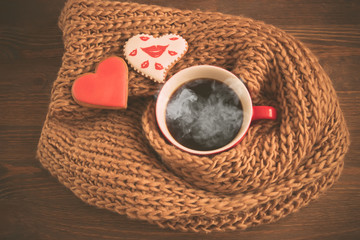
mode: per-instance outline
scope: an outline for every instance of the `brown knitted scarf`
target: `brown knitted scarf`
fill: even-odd
[[[240,229],[259,224],[272,222],[297,210],[319,196],[337,180],[343,167],[343,159],[349,145],[349,134],[334,90],[330,80],[312,53],[297,40],[278,28],[251,19],[235,16],[197,11],[184,11],[163,7],[113,1],[69,0],[60,17],[59,25],[63,32],[65,49],[62,66],[54,83],[49,111],[43,129],[38,148],[38,158],[44,166],[78,197],[89,204],[166,227],[186,231],[223,231],[229,229]],[[81,74],[94,71],[98,62],[110,55],[123,57],[123,46],[130,37],[141,32],[158,36],[170,33],[178,34],[186,39],[189,45],[188,53],[169,71],[168,77],[182,69],[195,65],[204,64],[216,65],[229,70],[243,79],[249,90],[255,105],[269,105],[277,107],[278,121],[261,121],[252,125],[243,141],[233,149],[211,156],[198,156],[183,152],[167,142],[159,131],[155,119],[153,97],[161,86],[129,68],[129,107],[125,110],[102,110],[83,107],[74,102],[70,92],[73,81]]]

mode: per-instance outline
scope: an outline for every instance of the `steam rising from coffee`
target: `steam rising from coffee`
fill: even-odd
[[[203,151],[216,149],[226,145],[235,137],[240,129],[242,123],[243,113],[241,103],[235,92],[225,84],[219,81],[211,79],[196,79],[180,87],[172,96],[167,106],[166,113],[166,120],[168,128],[172,136],[181,144],[189,148]]]

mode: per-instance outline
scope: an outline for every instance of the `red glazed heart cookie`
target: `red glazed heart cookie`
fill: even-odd
[[[149,77],[157,82],[164,82],[167,73],[171,68],[186,52],[188,48],[188,45],[185,39],[178,35],[172,34],[164,35],[158,38],[156,38],[151,35],[144,34],[140,34],[134,36],[128,40],[124,48],[125,57],[134,69],[145,76]]]
[[[98,108],[113,109],[121,109],[127,107],[128,89],[128,70],[127,65],[123,59],[115,56],[106,59],[99,63],[95,73],[90,73],[83,75],[76,79],[72,87],[72,95],[75,101],[82,106]]]

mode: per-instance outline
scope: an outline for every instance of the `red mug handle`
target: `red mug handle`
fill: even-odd
[[[276,120],[277,116],[277,113],[275,108],[270,106],[253,106],[253,112],[252,121],[258,120],[261,119],[265,119]]]

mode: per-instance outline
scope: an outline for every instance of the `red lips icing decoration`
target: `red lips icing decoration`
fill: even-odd
[[[83,75],[76,79],[72,87],[72,95],[75,101],[82,106],[98,108],[113,109],[122,109],[127,107],[128,89],[128,69],[124,59],[117,57],[110,57],[99,63],[95,73],[90,73]]]
[[[143,75],[149,77],[157,82],[164,82],[167,73],[171,68],[186,52],[188,48],[188,45],[185,39],[178,35],[173,34],[169,34],[156,38],[151,35],[144,34],[140,34],[134,36],[127,41],[124,48],[124,54],[129,64],[137,71]]]

